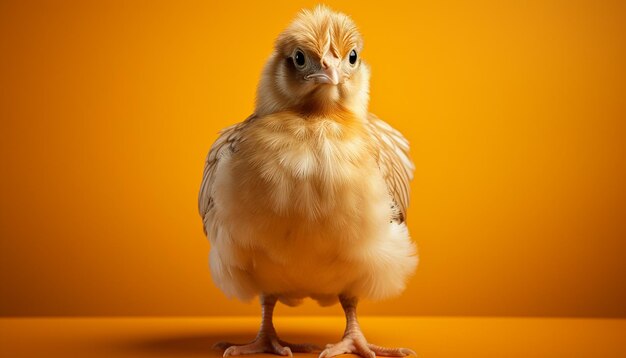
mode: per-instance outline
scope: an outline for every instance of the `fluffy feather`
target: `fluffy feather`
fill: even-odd
[[[309,296],[323,304],[335,303],[338,295],[380,299],[399,294],[404,288],[406,279],[415,269],[417,262],[415,247],[409,236],[405,221],[409,198],[409,184],[414,168],[408,154],[408,142],[398,131],[368,112],[369,70],[363,60],[351,65],[347,59],[353,49],[360,54],[363,41],[351,18],[318,6],[314,11],[304,10],[279,37],[259,83],[255,113],[245,121],[223,130],[208,154],[199,199],[199,208],[207,235],[211,243],[210,264],[214,282],[226,295],[248,300],[260,294],[270,294],[292,306]],[[337,85],[320,85],[307,80],[306,73],[322,69],[326,58],[336,59],[342,82]],[[306,53],[309,68],[300,71],[293,63],[294,50]]]

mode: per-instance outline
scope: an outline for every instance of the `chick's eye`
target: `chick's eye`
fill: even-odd
[[[357,54],[355,50],[354,49],[350,52],[349,56],[349,60],[350,64],[354,65],[356,63],[357,59]]]
[[[305,62],[305,57],[303,52],[299,50],[294,54],[294,61],[297,66],[300,67],[304,66]]]

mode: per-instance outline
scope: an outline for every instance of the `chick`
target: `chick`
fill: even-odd
[[[247,301],[259,295],[262,308],[262,323],[256,339],[245,346],[222,342],[218,346],[225,349],[224,356],[265,352],[291,356],[293,352],[311,352],[315,347],[308,344],[290,344],[279,339],[272,323],[273,308],[278,300],[293,307],[309,296],[324,306],[340,302],[345,312],[347,322],[343,338],[339,343],[329,345],[319,354],[321,358],[352,352],[368,358],[376,356],[404,356],[415,353],[407,348],[384,348],[367,342],[357,323],[356,307],[359,299],[381,299],[400,294],[417,264],[416,248],[410,238],[405,221],[414,166],[408,155],[408,142],[400,133],[368,111],[370,70],[361,58],[362,38],[352,20],[347,16],[320,5],[313,10],[303,10],[276,41],[274,51],[267,62],[258,87],[255,112],[244,121],[224,129],[208,154],[199,196],[199,209],[206,233],[211,243],[210,264],[213,281],[228,296]]]

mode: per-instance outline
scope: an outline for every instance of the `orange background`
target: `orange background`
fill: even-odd
[[[626,316],[626,123],[626,3],[622,1],[536,1],[388,2],[327,1],[329,5],[353,16],[365,38],[364,57],[372,67],[371,110],[401,130],[409,138],[417,168],[408,223],[421,251],[421,264],[403,296],[390,301],[362,304],[363,314],[477,315]],[[258,306],[226,299],[211,283],[207,262],[208,246],[195,205],[205,157],[219,129],[245,118],[253,109],[255,86],[274,39],[300,8],[314,6],[314,1],[231,2],[187,1],[34,2],[0,1],[0,315],[216,315],[255,314]],[[309,302],[298,309],[279,307],[279,314],[339,314],[338,306],[322,309]]]

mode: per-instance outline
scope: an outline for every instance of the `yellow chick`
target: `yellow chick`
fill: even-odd
[[[199,196],[199,209],[206,233],[211,243],[210,264],[213,281],[228,296],[247,301],[259,295],[262,308],[262,323],[256,339],[248,344],[219,343],[218,347],[225,349],[224,356],[266,352],[292,356],[292,352],[311,352],[316,348],[309,344],[290,344],[279,339],[272,323],[273,308],[278,300],[293,307],[309,296],[324,306],[340,302],[345,312],[347,324],[341,342],[329,345],[320,353],[320,358],[330,357],[345,353],[355,353],[367,358],[381,356],[404,356],[415,353],[407,348],[386,348],[367,343],[357,321],[356,308],[358,299],[382,299],[400,294],[417,264],[416,248],[409,235],[405,221],[414,166],[408,155],[408,142],[400,133],[368,111],[370,69],[361,58],[362,38],[352,20],[345,15],[319,5],[315,10],[303,10],[275,42],[275,50],[267,62],[258,89],[255,112],[244,121],[224,129],[208,154]]]

